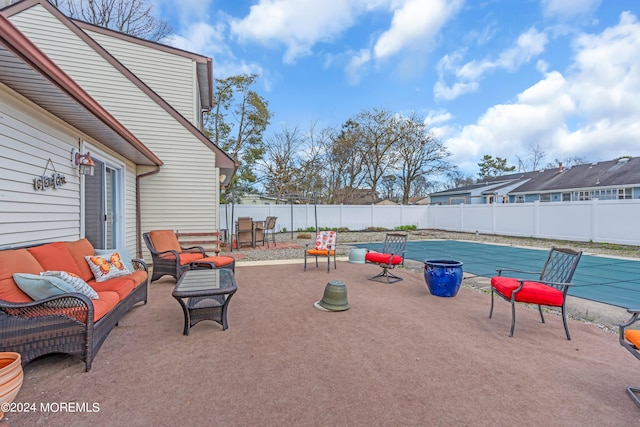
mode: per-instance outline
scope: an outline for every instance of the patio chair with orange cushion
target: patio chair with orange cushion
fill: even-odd
[[[154,230],[147,233],[143,233],[144,240],[152,256],[152,273],[151,282],[156,280],[165,275],[169,275],[178,280],[184,272],[192,268],[192,263],[198,262],[198,266],[208,265],[212,267],[221,268],[228,268],[234,271],[235,263],[234,258],[225,256],[209,256],[201,246],[183,247],[179,244],[178,238],[173,230]]]
[[[337,233],[334,231],[319,231],[316,235],[316,240],[314,248],[309,248],[310,244],[307,244],[304,254],[304,271],[306,271],[307,263],[307,256],[314,256],[316,260],[316,267],[318,267],[318,257],[326,257],[327,261],[328,273],[330,270],[330,266],[331,256],[333,256],[334,262],[334,269],[338,268],[337,267],[335,251],[337,238]]]
[[[619,343],[625,348],[635,357],[640,360],[640,330],[636,329],[628,329],[640,319],[640,309],[628,309],[628,312],[633,315],[628,322],[619,325]],[[640,387],[630,386],[626,388],[627,392],[636,405],[640,408],[640,400],[639,396],[640,392]],[[636,324],[634,328],[639,327]]]
[[[512,320],[509,337],[513,336],[515,325],[515,306],[516,302],[538,305],[541,321],[545,323],[542,309],[542,305],[561,308],[561,314],[567,339],[571,340],[566,318],[566,298],[569,287],[574,284],[570,283],[583,252],[569,249],[552,247],[549,252],[545,263],[541,272],[531,272],[509,269],[497,269],[498,275],[491,278],[491,308],[488,318],[492,317],[494,302],[494,294],[511,303],[512,311]],[[513,278],[502,276],[502,272],[518,273],[524,275],[540,275],[534,279]]]

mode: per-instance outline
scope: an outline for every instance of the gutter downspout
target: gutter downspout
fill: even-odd
[[[141,221],[141,215],[140,192],[140,182],[141,178],[156,174],[160,171],[160,166],[156,166],[154,170],[136,176],[136,219],[137,241],[137,258],[142,259],[142,244]]]

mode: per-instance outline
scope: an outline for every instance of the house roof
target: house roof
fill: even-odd
[[[536,191],[542,192],[566,190],[573,190],[581,188],[593,188],[614,187],[640,185],[640,157],[635,157],[631,158],[623,158],[594,163],[577,165],[558,173],[558,171],[547,180],[538,182],[532,181],[527,182],[512,191],[512,193],[522,193]]]
[[[0,82],[51,113],[139,165],[162,165],[162,161],[66,74],[29,40],[6,18],[0,14]]]
[[[210,140],[195,126],[121,63],[91,37],[83,31],[83,29],[70,19],[63,14],[54,6],[46,0],[23,0],[0,10],[0,13],[6,16],[10,16],[38,5],[46,9],[66,26],[81,39],[148,96],[201,142],[215,153],[215,166],[221,169],[221,174],[226,175],[225,185],[233,176],[238,166],[234,160],[226,153]],[[109,34],[118,33],[111,30],[104,29]]]

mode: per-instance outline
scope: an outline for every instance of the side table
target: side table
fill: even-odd
[[[229,269],[201,269],[186,271],[179,279],[171,295],[181,304],[185,319],[183,335],[188,335],[191,327],[203,320],[212,320],[222,325],[224,331],[228,328],[227,315],[227,310],[230,299],[237,290],[233,272]]]

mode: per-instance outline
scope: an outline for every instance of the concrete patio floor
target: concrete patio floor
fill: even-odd
[[[487,278],[469,277],[455,298],[431,297],[420,274],[404,269],[398,272],[405,280],[391,285],[367,280],[378,268],[339,261],[337,270],[311,267],[304,273],[300,262],[290,261],[264,265],[238,264],[236,275],[239,290],[230,302],[228,331],[211,321],[194,325],[189,336],[182,336],[183,316],[179,305],[170,294],[176,282],[166,277],[149,286],[149,304],[132,309],[109,336],[86,374],[82,361],[63,355],[45,356],[26,365],[24,384],[15,402],[42,404],[78,402],[100,411],[7,413],[4,426],[192,425],[259,426],[272,425],[374,425],[573,426],[631,425],[640,420],[640,411],[626,395],[625,386],[640,383],[640,363],[618,344],[617,334],[575,319],[568,322],[573,340],[566,340],[560,317],[549,313],[546,324],[541,324],[536,310],[518,306],[515,337],[509,338],[510,304],[497,300],[493,319],[488,318],[490,295],[477,289],[487,286]],[[313,303],[321,298],[327,281],[335,279],[346,283],[351,308],[343,312],[323,312],[313,308]]]

